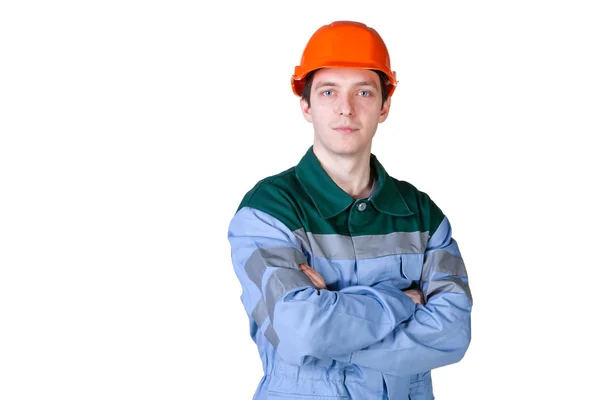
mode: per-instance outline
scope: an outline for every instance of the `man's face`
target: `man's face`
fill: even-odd
[[[311,107],[302,99],[301,106],[305,119],[313,124],[315,138],[314,143],[315,149],[328,152],[332,155],[351,155],[370,151],[372,141],[379,123],[384,122],[388,115],[390,103],[389,97],[382,108],[382,92],[379,76],[373,71],[362,69],[332,68],[325,68],[317,71],[313,78],[310,96]]]

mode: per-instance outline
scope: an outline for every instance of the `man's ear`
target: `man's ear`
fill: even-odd
[[[303,98],[301,98],[300,101],[300,105],[302,113],[304,117],[307,121],[312,123],[312,119],[311,110],[309,105],[307,101]]]
[[[384,122],[387,118],[389,114],[391,103],[391,97],[388,97],[384,103],[383,104],[380,115],[379,119],[379,123],[380,123]]]

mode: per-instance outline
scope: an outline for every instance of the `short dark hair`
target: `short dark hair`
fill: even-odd
[[[309,109],[310,107],[310,96],[313,78],[315,73],[318,69],[308,73],[305,79],[305,83],[301,94],[301,98],[307,102]],[[377,70],[371,70],[377,73],[379,77],[382,90],[382,108],[389,95],[389,91],[387,85],[389,79],[386,74],[381,71]]]

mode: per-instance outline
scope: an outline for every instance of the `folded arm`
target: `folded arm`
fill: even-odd
[[[286,362],[299,365],[308,357],[349,361],[350,354],[380,341],[391,334],[398,325],[412,316],[416,307],[412,300],[397,288],[382,283],[374,286],[353,286],[338,291],[318,290],[299,266],[307,261],[294,235],[287,226],[272,216],[256,209],[245,207],[237,212],[230,224],[228,235],[232,250],[232,259],[235,272],[243,288],[242,301],[249,316]]]
[[[351,359],[352,363],[393,375],[404,376],[412,375],[457,362],[462,359],[470,343],[471,335],[470,319],[472,303],[467,274],[457,243],[452,238],[449,221],[445,217],[430,239],[426,250],[421,281],[421,286],[427,304],[418,306],[413,316],[400,324],[388,335],[379,342],[352,354]]]

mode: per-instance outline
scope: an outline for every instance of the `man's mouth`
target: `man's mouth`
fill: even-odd
[[[333,129],[338,132],[342,133],[347,134],[357,131],[358,131],[358,128],[352,126],[346,125],[341,125],[343,126],[334,127]]]

